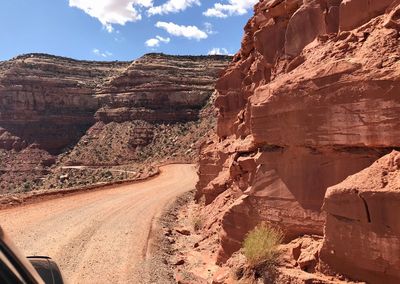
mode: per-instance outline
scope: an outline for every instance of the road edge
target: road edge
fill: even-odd
[[[167,204],[165,208],[159,217],[154,218],[151,231],[149,235],[148,245],[145,253],[145,260],[142,267],[137,268],[143,276],[144,276],[139,284],[169,284],[176,283],[174,273],[176,268],[175,261],[177,252],[173,247],[173,238],[171,238],[172,233],[178,222],[178,214],[182,207],[186,205],[194,199],[195,189],[189,191],[182,194]]]
[[[157,177],[162,171],[162,166],[157,166],[156,171],[151,173],[147,176],[136,179],[117,181],[107,183],[88,185],[90,186],[76,187],[52,190],[41,190],[24,193],[11,194],[7,194],[0,197],[0,210],[6,209],[14,207],[23,206],[44,201],[51,200],[88,192],[92,192],[100,190],[105,190],[113,187],[117,185],[129,185],[143,182],[148,181],[152,179]]]

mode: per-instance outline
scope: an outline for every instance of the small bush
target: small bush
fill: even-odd
[[[278,255],[277,252],[277,247],[281,242],[283,238],[283,234],[282,231],[269,225],[265,223],[261,223],[246,235],[243,245],[244,254],[247,259],[248,263],[252,266],[256,266],[260,264],[272,265],[275,261]]]
[[[26,192],[30,191],[31,187],[31,184],[29,182],[25,182],[23,185],[23,191]]]
[[[202,229],[204,222],[202,218],[198,216],[194,216],[193,218],[192,216],[192,221],[193,229],[196,231],[198,231]]]

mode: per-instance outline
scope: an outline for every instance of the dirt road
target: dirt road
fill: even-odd
[[[135,269],[143,260],[146,254],[148,238],[154,221],[160,214],[165,206],[177,196],[194,188],[197,177],[194,165],[170,165],[162,168],[159,177],[147,181],[131,185],[116,186],[108,189],[79,194],[0,211],[0,224],[12,238],[17,246],[27,255],[49,255],[59,264],[68,283],[137,283],[141,275],[135,275]]]

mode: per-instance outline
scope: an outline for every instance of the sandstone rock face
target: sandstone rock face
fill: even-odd
[[[300,7],[291,17],[288,23],[286,30],[285,53],[292,56],[297,56],[303,49],[306,45],[314,40],[316,36],[321,34],[325,34],[327,29],[324,12],[321,6],[316,4],[310,5],[305,4]]]
[[[400,129],[398,124],[400,105],[400,48],[395,16],[399,7],[396,1],[368,1],[368,16],[348,26],[349,31],[345,31],[342,10],[348,1],[260,1],[255,7],[255,13],[246,26],[241,49],[216,85],[218,93],[215,104],[219,112],[217,130],[217,136],[204,145],[201,155],[197,191],[198,200],[205,200],[210,232],[218,229],[221,246],[217,256],[218,262],[223,262],[235,251],[239,249],[246,233],[261,221],[268,221],[281,226],[285,231],[287,240],[306,234],[322,234],[325,217],[321,210],[326,189],[367,167],[376,160],[400,145]],[[213,215],[211,208],[218,208],[218,215]],[[355,13],[362,13],[363,9],[356,9]]]
[[[384,12],[389,5],[395,1],[391,0],[371,1],[363,0],[344,0],[340,5],[340,18],[339,22],[340,30],[344,31],[346,30],[350,30],[368,22],[371,18],[376,16]]]
[[[347,178],[343,182],[328,189],[326,195],[323,208],[327,213],[325,229],[325,236],[321,253],[321,259],[336,270],[358,280],[362,280],[371,283],[400,283],[400,221],[398,217],[400,208],[400,152],[394,151],[377,161],[368,168]]]
[[[198,130],[202,116],[201,111],[209,101],[214,89],[214,82],[230,60],[230,56],[171,56],[160,54],[149,54],[132,62],[98,62],[82,61],[42,54],[28,54],[0,63],[0,150],[11,157],[17,154],[33,144],[44,153],[53,157],[54,162],[57,155],[66,153],[66,150],[73,148],[71,155],[61,160],[70,165],[89,165],[122,164],[146,158],[139,155],[144,147],[156,140],[162,143],[162,138],[154,136],[161,133],[185,136],[190,129],[202,136],[212,125],[201,124],[205,130]],[[197,142],[183,139],[186,147]],[[6,181],[1,192],[10,191]],[[192,157],[196,151],[192,146],[191,152],[188,156]],[[163,130],[154,131],[158,125],[162,125]],[[21,174],[20,181],[27,179]],[[36,181],[40,180],[40,175],[35,177]],[[35,159],[34,164],[41,163]],[[10,157],[7,161],[13,164]],[[31,157],[39,157],[35,154]]]

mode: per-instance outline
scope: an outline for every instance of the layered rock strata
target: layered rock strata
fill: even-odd
[[[227,65],[229,57],[217,56],[167,56],[159,54],[153,54],[145,56],[129,65],[119,76],[112,78],[96,95],[103,106],[96,113],[96,118],[104,122],[117,121],[144,120],[150,122],[157,122],[172,123],[178,121],[183,122],[197,120],[200,112],[214,90],[214,85],[217,77]]]
[[[32,54],[17,57],[11,60],[0,63],[0,125],[8,135],[15,137],[13,142],[1,139],[0,145],[7,150],[13,149],[20,150],[30,144],[37,143],[44,149],[54,154],[58,153],[65,147],[77,141],[94,122],[94,114],[99,107],[99,103],[94,96],[97,87],[104,83],[108,77],[115,75],[127,67],[129,63],[113,63],[80,61],[41,54]]]
[[[246,233],[261,221],[268,221],[281,227],[286,232],[286,241],[305,234],[322,234],[325,219],[321,209],[326,189],[368,166],[375,160],[399,146],[400,74],[399,15],[400,7],[398,1],[326,1],[277,0],[273,1],[261,1],[255,6],[254,15],[246,25],[241,49],[216,86],[218,93],[215,104],[219,112],[216,136],[203,146],[201,155],[199,173],[200,180],[197,186],[197,200],[205,200],[205,226],[210,233],[218,230],[220,246],[216,262],[224,262],[235,251],[239,249]]]
[[[7,169],[3,169],[1,192],[11,191],[7,181],[20,179],[19,185],[27,182],[24,174],[18,174],[19,179],[12,175],[12,171],[19,173],[24,169],[25,175],[36,168],[42,169],[43,162],[37,154],[32,154],[32,161],[28,158],[31,144],[36,152],[40,150],[47,161],[50,154],[54,164],[56,155],[62,155],[61,162],[70,165],[116,165],[145,160],[140,150],[144,147],[152,143],[159,128],[172,127],[171,132],[180,137],[191,134],[187,131],[198,129],[202,117],[200,112],[207,104],[214,90],[214,83],[231,58],[227,56],[172,56],[160,54],[148,54],[132,62],[98,62],[82,61],[42,54],[27,54],[0,63],[0,149],[7,158]],[[21,151],[25,152],[26,161],[31,167],[12,162],[13,157],[18,157]],[[39,184],[43,175],[39,174],[27,179]],[[189,150],[191,144],[196,143],[194,135],[184,146]],[[203,123],[201,127],[213,128]],[[203,134],[207,131],[198,131]]]

